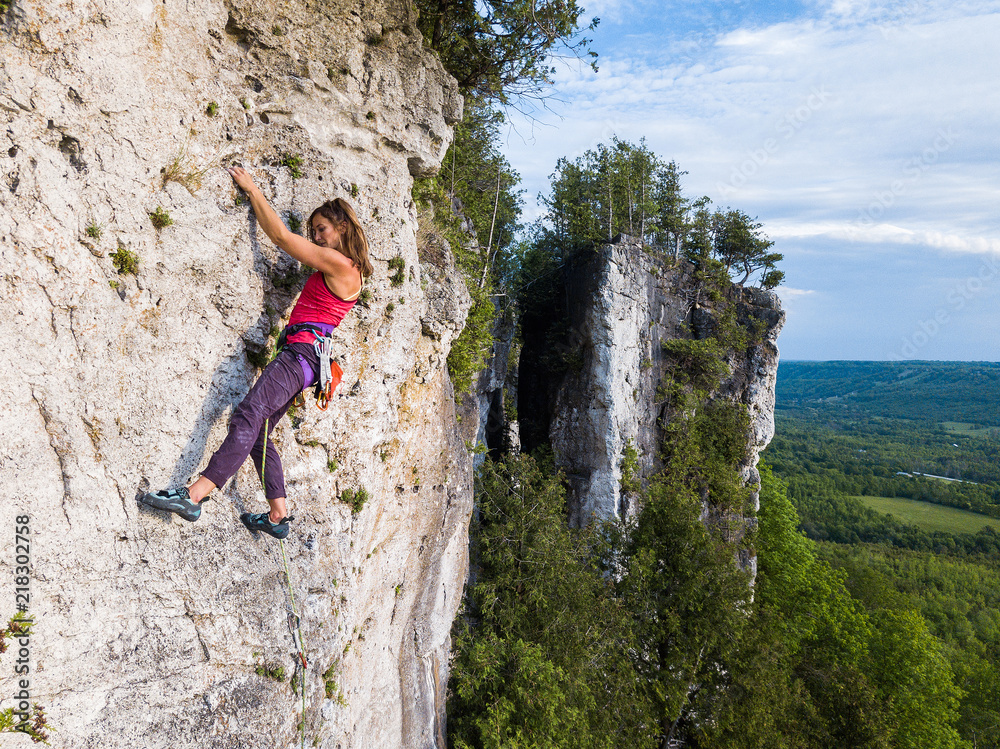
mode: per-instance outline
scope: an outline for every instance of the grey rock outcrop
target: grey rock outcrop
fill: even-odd
[[[493,343],[489,358],[477,384],[475,401],[478,406],[478,429],[475,443],[499,454],[516,454],[521,451],[516,415],[517,391],[517,362],[519,355],[519,345],[516,339],[517,327],[515,315],[512,309],[499,307],[492,331]],[[486,452],[479,452],[474,460],[477,467],[485,458]]]
[[[639,509],[621,487],[623,457],[628,445],[637,451],[639,481],[657,472],[660,440],[658,394],[663,360],[662,341],[697,336],[698,321],[710,326],[712,318],[710,304],[698,294],[689,264],[676,265],[644,251],[638,243],[625,237],[594,252],[577,258],[565,270],[566,298],[572,301],[568,310],[569,340],[577,353],[556,391],[549,430],[557,464],[565,470],[569,486],[570,523],[579,527],[591,518],[623,517]],[[752,318],[764,321],[763,338],[745,351],[732,351],[728,363],[732,373],[716,395],[746,405],[751,419],[748,459],[740,471],[748,485],[759,480],[755,467],[760,453],[773,436],[774,388],[779,354],[775,342],[785,318],[774,293],[745,288],[737,311],[742,325]]]
[[[16,516],[31,517],[31,697],[47,710],[57,747],[298,747],[303,689],[308,745],[343,748],[442,746],[450,629],[467,573],[467,527],[472,505],[471,460],[455,425],[454,400],[444,361],[470,305],[454,267],[426,274],[417,258],[411,179],[436,170],[462,108],[454,82],[422,47],[408,1],[275,4],[258,0],[152,0],[69,3],[16,0],[4,19],[0,55],[0,105],[5,123],[0,211],[0,411],[0,478],[6,488],[0,523],[11,534]],[[306,274],[260,233],[221,165],[246,165],[284,219],[304,221],[315,206],[337,195],[352,200],[369,234],[376,271],[368,285],[371,295],[337,330],[345,376],[329,412],[308,407],[274,429],[288,477],[294,532],[284,545],[310,666],[290,685],[295,659],[281,549],[272,539],[252,537],[237,521],[240,511],[265,507],[251,463],[208,505],[197,524],[136,506],[137,493],[186,481],[198,472],[225,434],[227,416],[254,380],[252,363],[288,312]],[[13,606],[13,556],[7,542],[0,563],[2,606]],[[357,515],[337,496],[363,486],[371,497]],[[0,657],[0,695],[14,695],[13,670]],[[398,255],[406,262],[402,286],[391,285],[387,262]],[[150,215],[166,211],[174,223],[156,229]],[[284,666],[284,682],[257,674]],[[25,736],[9,736],[4,746],[31,746]]]

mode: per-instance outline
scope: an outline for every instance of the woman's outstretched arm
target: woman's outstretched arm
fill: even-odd
[[[341,278],[356,283],[357,272],[353,267],[350,259],[342,253],[334,249],[317,245],[288,229],[270,205],[246,170],[239,167],[231,167],[226,169],[238,186],[248,194],[253,209],[261,228],[273,243],[300,262],[335,278]]]

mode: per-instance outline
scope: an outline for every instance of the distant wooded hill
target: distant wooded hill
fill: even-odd
[[[827,362],[783,361],[779,366],[777,381],[777,409],[791,409],[824,405],[862,411],[875,416],[967,422],[989,426],[1000,426],[1000,363],[980,362],[933,362],[831,361]]]

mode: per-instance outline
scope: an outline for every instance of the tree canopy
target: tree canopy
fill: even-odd
[[[743,276],[737,283],[743,285],[755,271],[764,270],[760,285],[765,288],[774,288],[783,278],[783,272],[775,270],[775,264],[784,258],[780,253],[768,252],[774,243],[763,235],[761,230],[763,225],[740,210],[729,209],[725,211],[716,211],[712,218],[713,251],[715,255],[725,266],[727,271],[735,268],[743,272]]]
[[[780,284],[785,274],[775,267],[783,258],[782,254],[771,251],[774,243],[763,234],[762,224],[742,211],[730,208],[712,210],[710,201],[706,196],[693,201],[683,195],[680,178],[685,174],[674,161],[665,161],[648,148],[644,139],[635,144],[613,137],[610,144],[601,144],[573,160],[560,158],[552,175],[550,195],[540,197],[548,210],[546,216],[553,239],[564,246],[573,248],[611,241],[619,234],[629,235],[677,260],[682,257],[696,263],[719,262],[741,286],[757,273],[760,287],[770,289]]]
[[[582,34],[597,27],[597,18],[584,28],[580,26],[584,10],[573,0],[415,0],[419,15],[418,25],[427,45],[439,54],[445,67],[457,80],[463,92],[487,101],[507,104],[522,97],[539,98],[552,82],[552,59],[559,57],[588,58],[596,71],[596,53],[589,49],[590,40]]]
[[[439,251],[431,249],[441,238],[446,239],[464,276],[473,304],[462,332],[453,344],[448,359],[449,371],[458,392],[468,391],[484,365],[492,344],[492,331],[495,320],[495,293],[503,295],[515,265],[513,254],[521,209],[520,177],[499,150],[499,129],[504,114],[490,103],[471,96],[467,101],[462,121],[455,127],[455,138],[444,159],[442,168],[436,176],[415,181],[413,196],[419,206],[425,235],[419,241],[423,256],[437,255]],[[460,216],[452,209],[460,205]],[[470,244],[470,233],[476,237]]]

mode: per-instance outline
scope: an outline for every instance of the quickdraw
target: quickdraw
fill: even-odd
[[[319,359],[319,380],[316,391],[316,401],[319,409],[325,411],[328,407],[334,390],[341,381],[343,374],[341,367],[333,360],[334,350],[334,340],[330,337],[317,337],[314,342],[314,348]]]
[[[315,337],[313,346],[319,360],[319,368],[318,377],[314,390],[317,407],[323,411],[327,410],[332,399],[333,393],[343,378],[343,371],[339,364],[333,359],[335,352],[335,344],[333,338],[327,334],[321,327],[308,323],[300,323],[285,328],[281,333],[276,344],[275,356],[286,346],[288,336],[305,331],[311,332]],[[304,405],[305,399],[303,394],[299,392],[294,401],[294,406],[299,407]]]
[[[288,625],[293,637],[299,659],[304,671],[308,666],[308,664],[305,652],[305,646],[301,628],[301,618],[297,611],[296,607],[294,594],[291,583],[287,560],[284,548],[283,541],[279,539],[279,544],[281,551],[287,585],[291,603],[291,609],[288,613]]]

